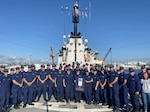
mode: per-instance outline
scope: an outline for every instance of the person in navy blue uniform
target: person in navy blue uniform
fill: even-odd
[[[82,92],[80,91],[75,91],[75,103],[79,102],[80,104],[82,97],[81,99]],[[74,78],[75,76],[74,81],[76,83],[77,83],[76,80],[78,78],[83,78],[83,76],[80,72],[80,69],[76,69],[76,72]]]
[[[32,72],[36,75],[36,79],[34,83],[34,89],[33,98],[33,102],[36,102],[36,98],[38,97],[38,93],[39,83],[37,76],[38,78],[38,70],[37,72],[36,67],[33,63],[31,66]]]
[[[15,109],[19,109],[19,105],[21,101],[22,93],[22,88],[23,84],[22,75],[18,72],[20,72],[20,70],[18,66],[16,69],[16,73],[12,76],[13,87],[12,85],[13,100],[14,107]]]
[[[34,83],[36,80],[36,75],[33,71],[32,73],[31,65],[29,65],[28,68],[28,72],[27,72],[23,75],[24,89],[24,96],[23,100],[24,104],[23,107],[25,108],[28,102],[29,105],[35,105],[32,103],[33,99],[34,87]]]
[[[57,71],[56,66],[54,63],[52,66],[52,70],[50,71],[49,78],[50,82],[49,80],[49,90],[48,95],[49,101],[51,98],[53,94],[54,96],[54,98],[57,99],[56,89],[54,85],[55,85],[55,80],[57,73],[58,75],[58,69]]]
[[[10,101],[9,102],[11,106],[13,104],[12,100],[13,101],[12,89],[13,83],[12,82],[12,78],[15,72],[13,71],[15,71],[14,68],[10,68],[9,78],[10,77],[11,78],[10,89]]]
[[[3,74],[4,70],[5,70],[5,66],[3,65],[1,65],[0,70],[0,75]]]
[[[10,87],[11,79],[8,74],[8,69],[5,69],[4,72],[3,76],[0,77],[0,90],[1,88],[0,92],[1,90],[0,95],[0,111],[5,112],[7,112],[7,110],[9,106],[10,91]]]
[[[50,101],[51,97],[50,95],[52,90],[51,80],[48,78],[47,81],[47,87],[48,97],[48,101]],[[46,71],[49,76],[51,72],[50,65],[51,64],[47,64],[47,66]]]
[[[3,111],[3,101],[4,103],[3,96],[1,94],[3,94],[2,88],[2,84],[3,74],[4,76],[2,69],[2,64],[0,67],[0,111],[1,112]]]
[[[60,102],[58,101],[63,102],[64,102],[63,99],[64,95],[63,97],[64,93],[63,95],[64,91],[63,84],[63,80],[64,76],[61,69],[60,67],[58,73],[56,76],[55,80],[55,84],[57,95],[57,102]]]
[[[99,75],[100,91],[101,100],[100,98],[101,102],[102,100],[102,105],[107,105],[107,92],[106,88],[107,82],[107,74],[105,74],[104,69],[102,69],[100,74]]]
[[[140,110],[140,109],[139,94],[141,89],[141,85],[140,80],[138,76],[137,74],[136,76],[134,69],[132,68],[129,69],[130,75],[128,79],[128,86],[130,97],[131,103],[133,107],[133,111],[135,112],[139,112]]]
[[[63,81],[63,85],[65,88],[65,94],[66,102],[69,103],[69,100],[73,100],[74,96],[73,92],[74,94],[73,90],[74,92],[74,74],[71,73],[70,69],[68,69],[66,75],[64,77]]]
[[[120,103],[119,94],[119,90],[118,77],[119,77],[117,73],[116,73],[114,69],[114,65],[111,64],[110,66],[110,70],[108,78],[108,81],[110,93],[110,99],[112,103],[110,106],[113,106],[113,108],[115,112],[119,112]]]
[[[93,69],[93,78],[92,76],[93,80],[92,86],[93,90],[94,99],[93,103],[95,104],[99,104],[100,98],[99,91],[100,93],[99,80],[99,76],[96,69]]]
[[[41,69],[38,73],[39,87],[38,100],[38,102],[40,98],[43,93],[43,97],[45,101],[47,101],[46,96],[47,83],[46,82],[48,78],[48,75],[45,69],[45,65],[41,65]]]
[[[139,78],[139,79],[143,79],[143,75],[146,71],[146,67],[147,66],[143,65],[141,67],[141,72],[138,74]]]
[[[91,104],[92,98],[92,85],[93,79],[91,75],[90,75],[88,70],[84,71],[86,72],[85,75],[86,73],[85,78],[85,94],[86,102],[87,104]]]
[[[119,91],[120,103],[120,107],[123,108],[124,108],[124,105],[127,112],[129,111],[129,106],[128,102],[129,104],[128,96],[127,81],[129,76],[127,75],[129,74],[125,74],[124,71],[124,67],[120,67],[119,72],[120,70],[119,78],[118,83],[119,81],[119,86],[120,90]]]

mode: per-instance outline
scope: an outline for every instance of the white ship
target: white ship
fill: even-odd
[[[64,40],[67,38],[68,38],[68,41],[66,42],[64,41],[64,45],[61,47],[58,58],[58,65],[68,64],[75,65],[78,63],[82,64],[80,65],[87,64],[98,64],[102,65],[103,63],[103,59],[97,58],[95,57],[98,55],[98,51],[92,52],[92,49],[88,47],[88,41],[87,39],[83,40],[82,36],[81,36],[79,31],[78,33],[78,26],[80,14],[79,14],[80,12],[78,2],[80,0],[74,0],[74,4],[72,12],[72,21],[74,25],[74,31],[70,33],[68,37],[64,36]]]

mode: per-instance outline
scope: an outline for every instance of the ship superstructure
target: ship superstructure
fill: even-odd
[[[93,64],[97,63],[98,64],[102,64],[103,61],[102,60],[98,60],[93,57],[96,55],[98,55],[98,51],[92,52],[92,49],[88,47],[88,41],[86,38],[84,41],[81,35],[79,31],[78,33],[78,26],[80,14],[79,14],[80,12],[78,2],[79,1],[75,0],[73,8],[72,18],[72,22],[74,25],[74,31],[69,34],[68,37],[68,42],[65,42],[64,40],[64,45],[61,47],[58,58],[58,65],[62,64],[66,63],[64,64],[69,64],[74,65],[78,63],[83,64]],[[67,36],[62,37],[65,39],[66,37]]]

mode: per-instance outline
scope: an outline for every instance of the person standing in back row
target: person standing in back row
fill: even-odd
[[[136,75],[134,69],[132,68],[129,69],[130,75],[128,79],[128,84],[127,82],[129,91],[131,103],[133,107],[133,111],[135,112],[139,112],[140,110],[140,108],[139,95],[141,88],[141,86],[140,81],[138,75]]]
[[[74,92],[74,74],[72,73],[71,72],[69,68],[67,71],[67,75],[66,73],[63,80],[63,85],[65,89],[65,95],[66,101],[68,104],[70,99],[72,101],[74,96],[73,92],[74,94],[73,90]]]
[[[12,85],[13,100],[14,107],[15,109],[19,109],[19,104],[21,100],[22,92],[23,81],[22,76],[19,72],[19,71],[20,70],[18,66],[16,69],[16,73],[12,76],[13,87]]]
[[[23,77],[24,85],[24,96],[23,101],[24,103],[23,108],[25,108],[28,102],[29,105],[35,105],[31,102],[33,102],[34,88],[35,90],[34,86],[36,79],[36,74],[34,74],[34,71],[33,73],[30,65],[28,67],[28,72],[25,73]]]
[[[47,101],[46,96],[47,83],[46,82],[48,78],[48,75],[45,69],[45,65],[41,65],[41,69],[38,73],[39,87],[38,100],[38,102],[41,96],[42,93],[43,95],[43,97],[45,101]]]
[[[118,77],[119,77],[117,73],[116,73],[114,69],[114,65],[110,65],[110,71],[108,77],[108,82],[110,93],[110,99],[112,103],[113,108],[115,112],[119,112],[120,103],[119,94],[119,90]]]
[[[91,104],[92,98],[92,85],[93,79],[91,75],[90,75],[88,70],[86,70],[85,73],[86,74],[85,77],[85,94],[86,102],[87,104]]]
[[[119,70],[120,71],[119,78],[118,83],[119,81],[119,90],[120,104],[121,108],[125,108],[127,112],[129,111],[129,106],[128,102],[129,104],[128,96],[127,81],[129,76],[127,75],[129,74],[125,74],[124,71],[124,67],[120,67]]]

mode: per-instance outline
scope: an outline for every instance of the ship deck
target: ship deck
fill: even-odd
[[[25,108],[20,107],[20,109],[16,110],[12,108],[11,108],[10,112],[112,112],[112,109],[107,108],[107,106],[102,106],[101,104],[97,105],[92,105],[94,104],[89,105],[85,104],[82,100],[81,103],[77,103],[71,102],[67,104],[64,102],[57,102],[53,99],[49,102],[47,102],[47,103],[43,101],[42,96],[41,99],[39,102],[33,103],[36,105],[32,106],[27,105],[27,107]]]

